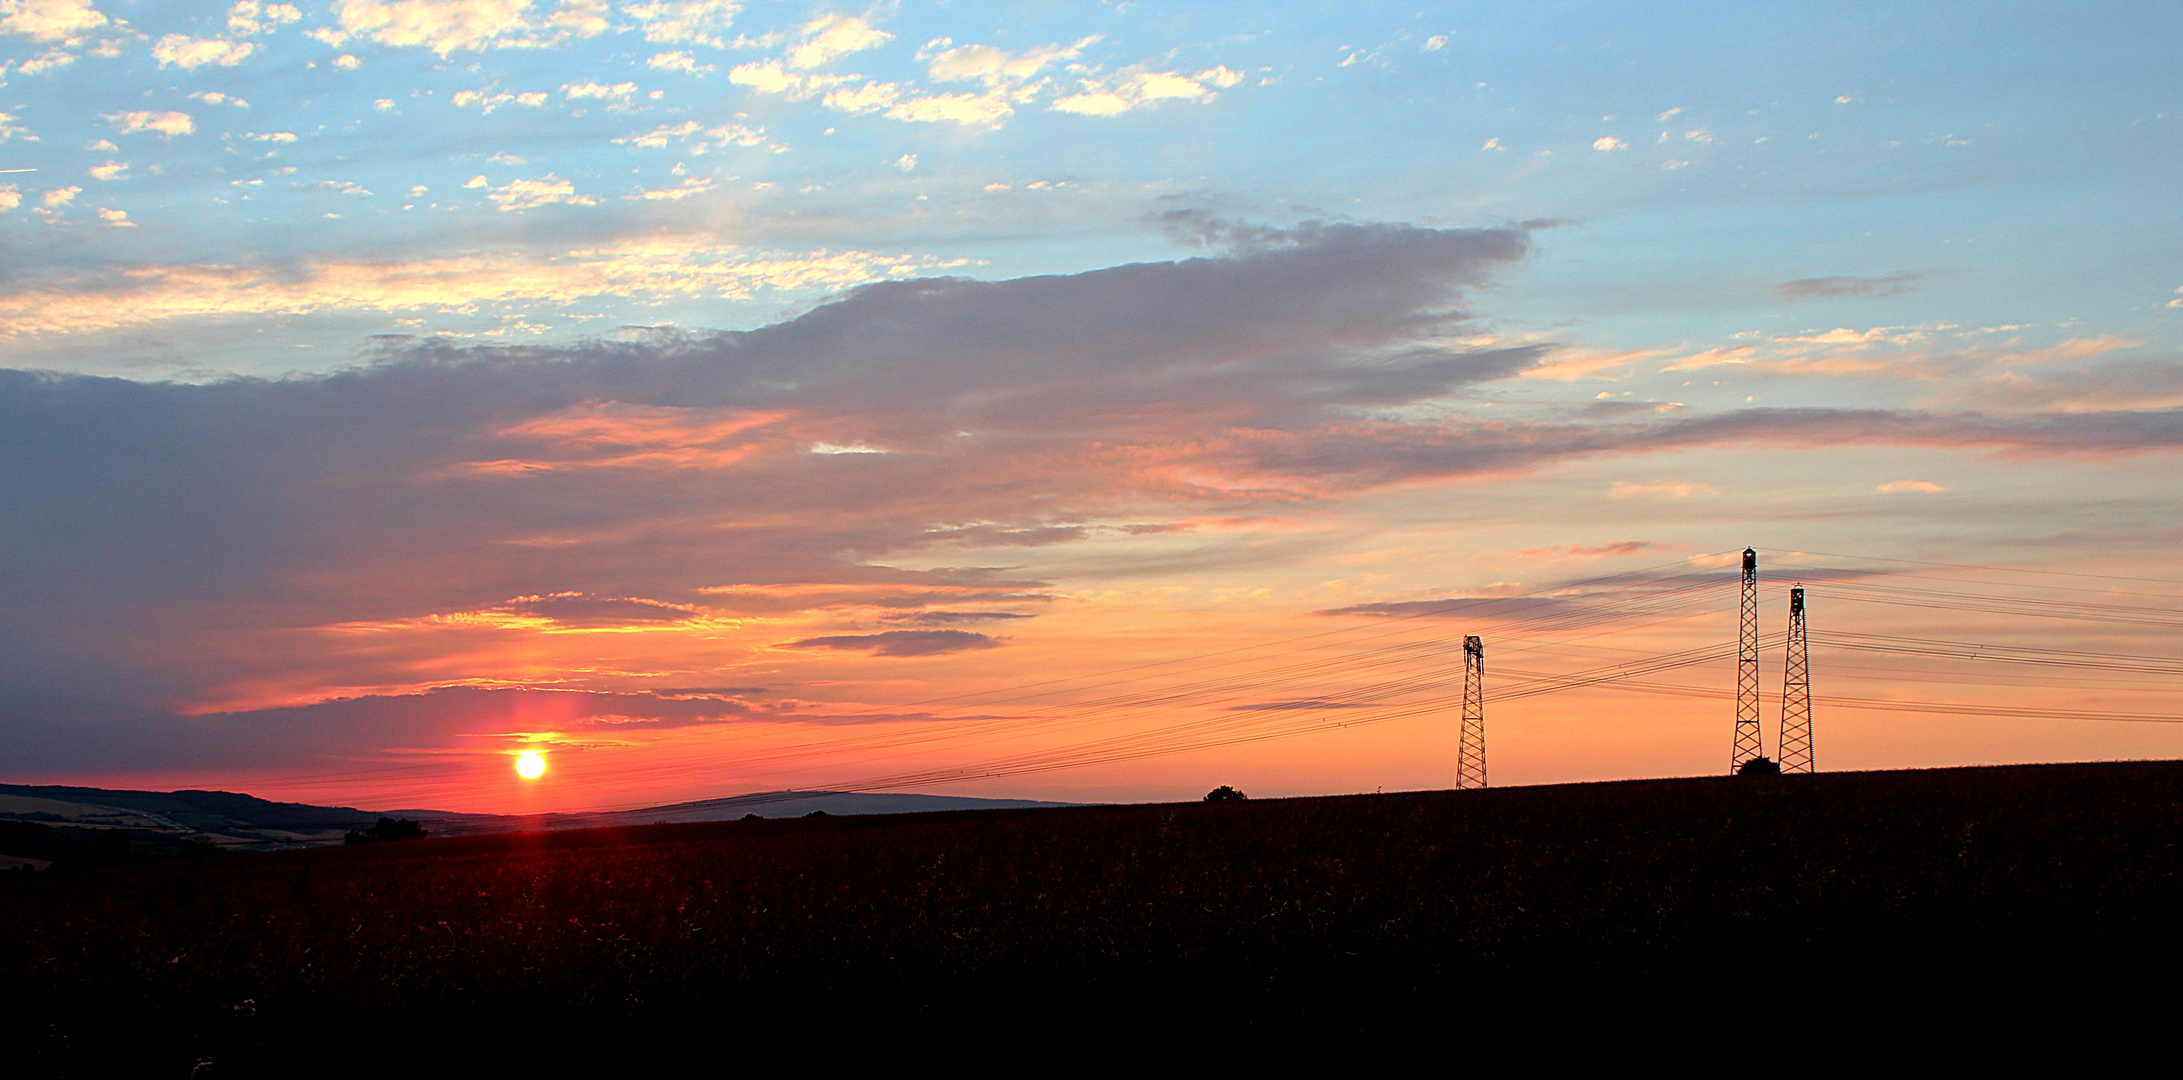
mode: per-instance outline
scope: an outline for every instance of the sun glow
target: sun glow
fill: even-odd
[[[532,751],[520,755],[515,764],[515,769],[519,775],[526,779],[536,779],[546,771],[546,763],[542,754]]]

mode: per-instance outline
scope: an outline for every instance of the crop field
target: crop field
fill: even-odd
[[[2123,997],[2183,956],[2170,923],[2182,903],[2183,763],[2158,762],[1662,781],[1237,802],[775,820],[427,840],[71,872],[0,875],[0,993],[10,1058],[43,1074],[218,1075],[307,1075],[395,1062],[428,1074],[469,1060],[558,1064],[671,1060],[737,1071],[754,1063],[1027,1053],[1080,1061],[1178,1041],[1256,1052],[1397,1045],[1594,1015],[1681,1017],[1714,1037],[1720,1016],[1676,1012],[1730,1008],[1756,1036],[1821,997],[1894,1016],[1983,1000],[2026,1005]]]

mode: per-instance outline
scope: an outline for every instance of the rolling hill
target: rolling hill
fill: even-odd
[[[84,830],[127,829],[136,861],[158,860],[199,853],[206,847],[220,851],[271,850],[341,844],[346,831],[367,827],[380,816],[407,817],[444,836],[739,819],[751,813],[763,818],[799,816],[819,812],[829,815],[891,814],[949,810],[1018,809],[1069,804],[920,794],[813,791],[768,792],[618,811],[568,814],[520,815],[471,814],[429,809],[369,811],[346,807],[277,802],[232,792],[195,790],[161,792],[72,786],[0,784],[0,858],[37,865],[89,858],[93,839]]]
[[[2138,1032],[2183,955],[2183,762],[2148,762],[1651,781],[1299,799],[692,823],[471,836],[74,873],[0,875],[0,1004],[18,1060],[49,1072],[179,1075],[208,1059],[225,1075],[268,1075],[333,1054],[358,1072],[429,1058],[437,1071],[742,1069],[807,1061],[896,1061],[913,1052],[1015,1064],[1164,1061],[1180,1045],[1202,1058],[1287,1062],[1302,1052],[1367,1062],[1469,1036],[1500,1055],[1647,1051],[1665,1042],[1741,1062],[1787,1053],[1896,1035],[1942,1038],[1956,1055],[2089,1031]]]

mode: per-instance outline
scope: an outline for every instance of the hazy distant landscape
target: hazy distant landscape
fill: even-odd
[[[0,785],[0,868],[45,869],[58,861],[64,869],[96,862],[98,833],[124,829],[130,838],[126,863],[204,857],[212,854],[340,845],[348,831],[366,829],[382,816],[413,820],[437,836],[739,819],[749,815],[766,818],[822,814],[843,815],[1068,805],[1062,803],[894,793],[812,792],[764,792],[689,803],[594,813],[518,815],[468,814],[425,809],[375,811],[274,802],[231,792],[203,791],[151,792],[60,786]]]
[[[1184,1029],[1239,1040],[1240,1053],[1432,1042],[1457,1015],[1529,1026],[1551,1015],[1613,1024],[1754,993],[1818,1017],[2090,1006],[2183,959],[2171,913],[2183,899],[2183,763],[2161,762],[1658,781],[1261,801],[806,818],[478,836],[0,879],[0,1004],[15,1052],[49,1070],[180,1074],[205,1059],[227,1074],[278,1075],[294,1054],[339,1045],[349,1064],[394,1063],[459,1040],[482,1063],[687,1062],[727,1067],[801,1058],[831,1039],[849,1056],[885,1053],[892,1041],[968,1040],[981,1053],[1094,1043],[1094,1056]],[[494,1033],[551,1032],[528,1043]]]

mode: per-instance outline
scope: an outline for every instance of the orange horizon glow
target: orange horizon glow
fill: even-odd
[[[653,675],[602,677],[629,635],[568,629],[508,631],[498,647],[467,654],[469,662],[589,673],[545,688],[461,687],[419,695],[407,709],[444,708],[442,746],[420,742],[351,759],[308,779],[272,770],[236,770],[219,784],[300,801],[487,812],[623,809],[760,791],[857,788],[1080,802],[1188,799],[1225,782],[1262,797],[1450,787],[1456,711],[1449,668],[1465,632],[1486,638],[1489,772],[1496,786],[1722,773],[1731,734],[1733,670],[1727,661],[1534,697],[1503,697],[1530,679],[1733,640],[1735,590],[1725,577],[1675,607],[1585,616],[1557,630],[1554,618],[1331,618],[1314,611],[1446,597],[1332,579],[1284,589],[1244,582],[1050,594],[1032,632],[1007,622],[974,624],[995,634],[1001,646],[925,657],[783,647],[782,642],[881,626],[891,610],[860,593],[858,606],[738,621],[737,650],[711,621],[655,628],[641,638]],[[2154,715],[2165,709],[2163,684],[1945,659],[1905,661],[1836,647],[1829,635],[1859,632],[2004,645],[2044,641],[2045,620],[1869,603],[1853,597],[1879,579],[1922,588],[1981,588],[1990,571],[1938,571],[1967,583],[1884,577],[1834,583],[1810,573],[1814,558],[1762,554],[1763,716],[1772,751],[1786,592],[1800,578],[1811,595],[1818,765],[1821,771],[2183,756],[2177,725],[2011,716],[2024,706]],[[1628,565],[1629,544],[1613,541],[1506,549],[1480,572],[1492,581],[1533,562],[1571,579]],[[2109,652],[2156,655],[2166,631],[2152,626],[2108,633]],[[1994,717],[1888,711],[1922,702],[1996,709]],[[583,764],[542,787],[548,747]],[[2157,602],[2125,588],[2090,600],[2157,611]],[[1201,745],[1163,733],[1182,729],[1245,739]],[[1732,554],[1687,557],[1689,570],[1723,571]],[[1514,585],[1470,591],[1476,599],[1539,593]],[[1096,750],[1105,743],[1148,750],[1136,757]],[[724,651],[740,661],[708,675]],[[208,786],[199,773],[168,785]],[[2068,596],[2028,585],[2023,596]],[[497,768],[513,754],[515,778]]]

